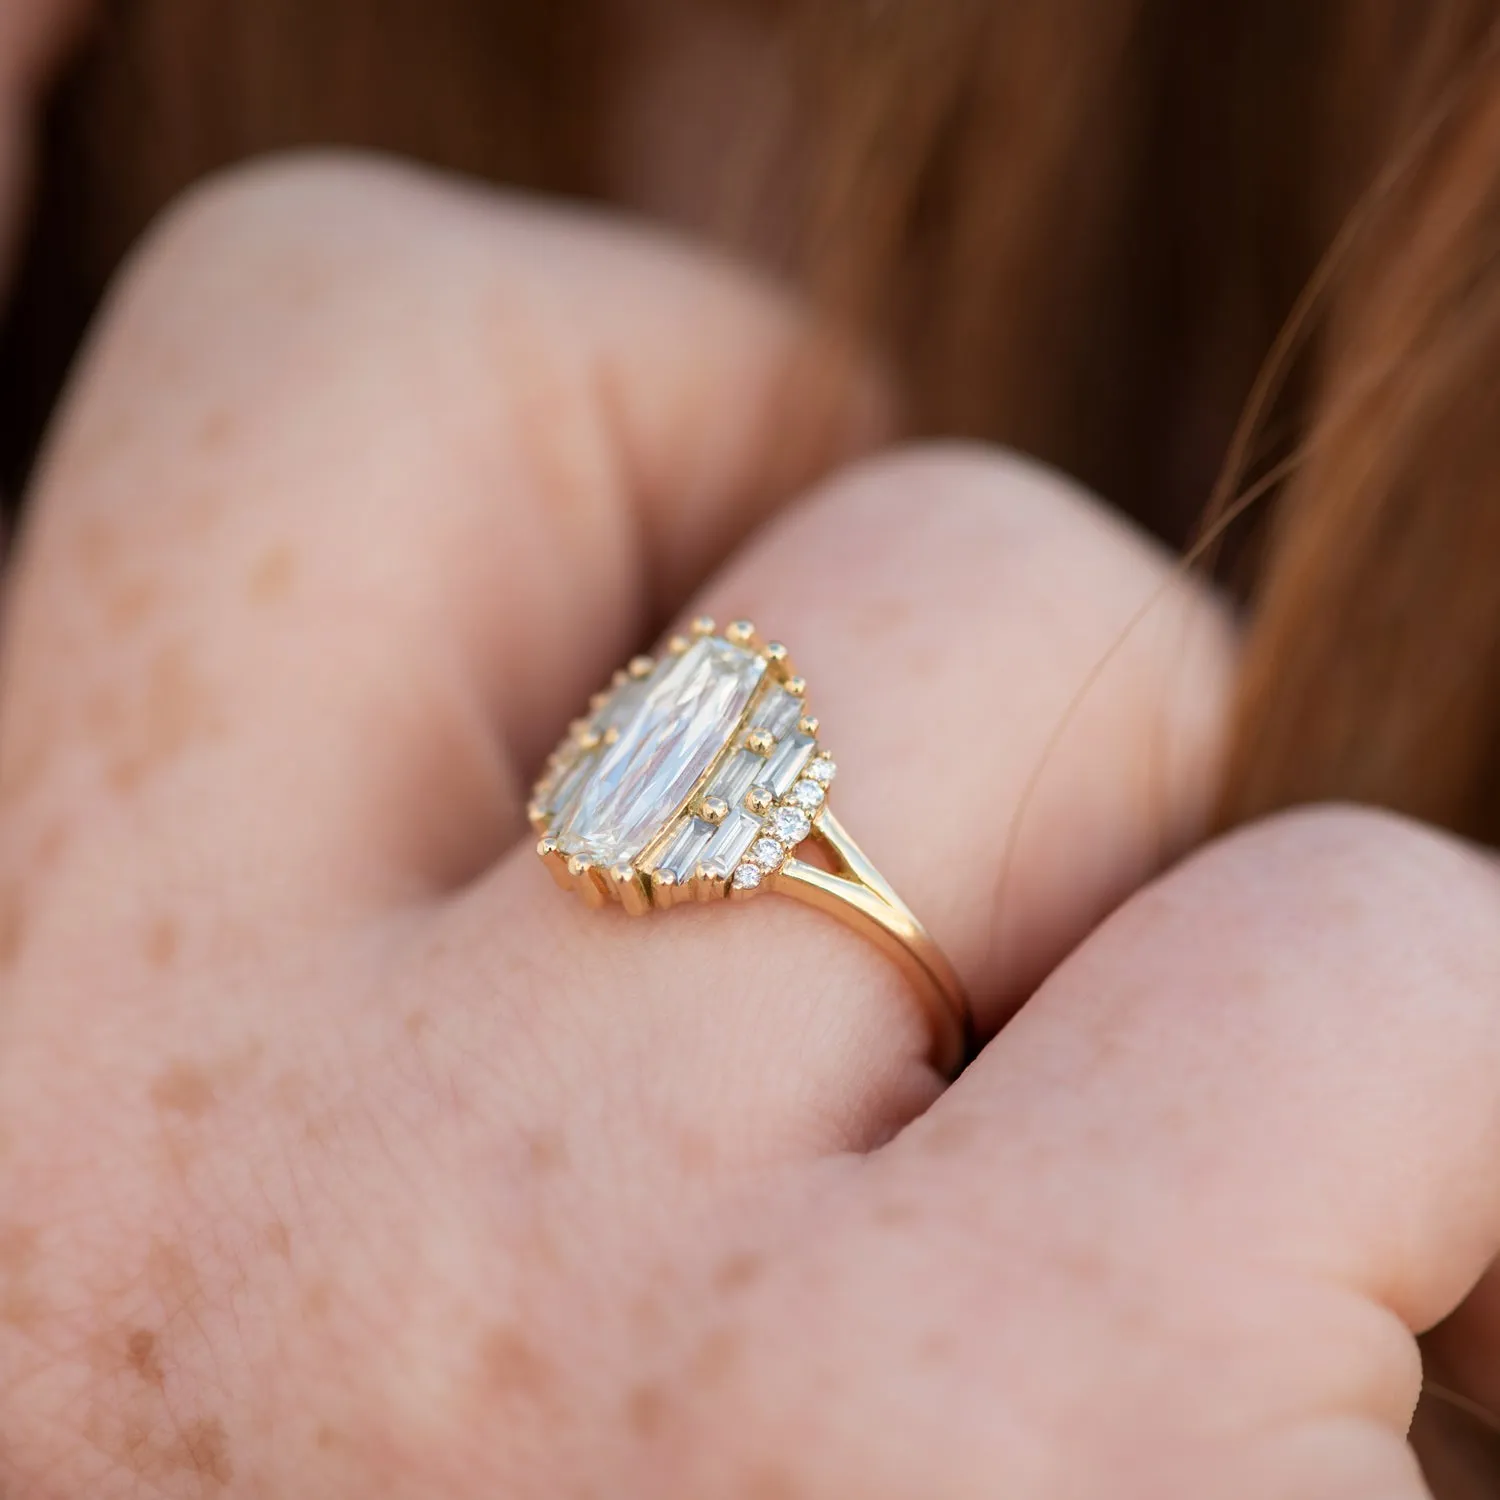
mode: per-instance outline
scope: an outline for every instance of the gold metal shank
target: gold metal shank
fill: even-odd
[[[833,856],[840,872],[831,873],[793,856],[765,880],[765,887],[833,916],[870,941],[897,964],[917,992],[933,1029],[932,1065],[949,1077],[962,1065],[972,1042],[971,1010],[962,981],[943,952],[826,806],[814,820],[814,833]]]

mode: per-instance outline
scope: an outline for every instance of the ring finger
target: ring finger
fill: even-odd
[[[991,1031],[1075,940],[1201,826],[1213,786],[1233,646],[1224,614],[1159,552],[1061,479],[1013,459],[978,450],[935,447],[864,463],[770,526],[709,587],[699,605],[721,620],[747,617],[790,647],[840,772],[829,805],[953,959],[971,993],[980,1032]],[[708,1118],[751,1153],[869,1145],[920,1108],[934,1090],[925,1017],[901,973],[861,937],[778,896],[724,909],[695,906],[638,923],[561,898],[523,849],[457,908],[469,944],[521,948],[548,983],[546,1017],[652,1059],[655,1106],[681,1132]],[[641,977],[627,1028],[608,1001],[621,972]],[[496,906],[524,916],[511,930],[496,920]],[[634,1078],[625,1063],[602,1076]]]

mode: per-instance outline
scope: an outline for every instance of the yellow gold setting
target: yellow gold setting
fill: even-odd
[[[912,981],[932,1022],[934,1064],[949,1073],[961,1064],[970,1038],[969,1008],[958,976],[926,931],[850,838],[827,805],[836,767],[819,740],[820,721],[806,709],[807,685],[795,672],[784,644],[762,640],[751,621],[736,620],[719,632],[713,620],[702,616],[668,641],[659,656],[638,656],[590,701],[590,715],[573,723],[533,790],[527,814],[539,838],[537,852],[558,886],[578,893],[591,908],[617,905],[637,917],[687,902],[744,902],[769,891],[794,897],[841,920],[877,944]],[[825,849],[832,871],[795,857],[798,847],[810,839]]]

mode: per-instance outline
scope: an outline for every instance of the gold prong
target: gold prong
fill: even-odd
[[[726,628],[725,637],[731,644],[742,646],[750,645],[754,640],[756,635],[755,625],[747,620],[738,620],[733,622]]]
[[[583,728],[576,736],[576,741],[583,752],[588,753],[598,748],[601,742],[601,734],[591,726]]]
[[[773,679],[784,684],[791,672],[789,652],[783,643],[773,641],[767,644],[762,653]]]
[[[774,804],[775,800],[774,794],[769,788],[758,784],[752,786],[747,793],[745,799],[745,807],[752,813],[759,816],[769,812]]]
[[[564,890],[572,890],[573,883],[568,866],[568,861],[558,848],[556,838],[546,835],[538,843],[537,852],[557,884]]]
[[[744,745],[747,750],[759,755],[769,755],[774,748],[776,743],[774,735],[768,730],[764,728],[754,728],[746,732],[744,739]]]
[[[548,807],[539,799],[534,799],[528,804],[527,811],[528,820],[537,834],[545,833],[550,820]]]
[[[629,673],[623,668],[619,668],[612,674],[611,683],[612,687],[617,688],[623,685],[629,680]]]
[[[644,880],[632,866],[627,863],[612,867],[608,873],[610,884],[629,915],[640,916],[648,914],[651,908],[651,898]]]
[[[816,736],[819,726],[819,720],[811,715],[805,715],[799,720],[798,729],[801,734],[809,736]]]
[[[576,741],[580,739],[590,730],[591,726],[589,719],[582,717],[570,721],[568,734]]]
[[[599,742],[607,747],[614,745],[618,740],[620,736],[620,730],[618,725],[610,725],[604,732]]]
[[[655,662],[650,656],[642,654],[632,658],[628,664],[626,670],[629,676],[634,679],[639,679],[648,676],[655,667]]]
[[[701,799],[696,809],[696,816],[713,825],[720,825],[729,813],[729,805],[721,798],[710,795]]]
[[[607,904],[609,899],[601,872],[593,865],[577,856],[573,856],[567,860],[567,871],[575,887],[590,908],[598,909]]]
[[[726,876],[700,863],[696,868],[694,879],[694,894],[701,903],[724,899],[728,882]]]
[[[711,636],[715,629],[715,622],[711,616],[699,616],[692,621],[690,628],[691,634],[695,637]]]
[[[659,909],[667,909],[674,905],[679,898],[677,877],[673,871],[657,870],[652,872],[650,879],[653,903]]]
[[[597,714],[609,701],[611,694],[608,690],[601,690],[591,696],[589,703],[590,711]]]
[[[790,676],[783,684],[783,689],[792,697],[798,699],[805,698],[807,690],[806,680],[799,676]]]
[[[690,641],[686,636],[678,634],[672,636],[667,643],[667,650],[671,655],[678,656],[683,654],[689,649]]]

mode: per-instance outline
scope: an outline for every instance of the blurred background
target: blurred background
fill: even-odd
[[[920,6],[841,0],[101,0],[46,102],[35,210],[0,348],[0,473],[14,493],[73,349],[112,271],[150,220],[183,189],[212,170],[265,151],[325,144],[380,149],[510,186],[621,203],[725,244],[802,283],[828,310],[888,347],[902,370],[913,431],[999,438],[1062,465],[1176,542],[1188,535],[1204,505],[1255,371],[1337,224],[1364,185],[1401,109],[1388,84],[1419,30],[1398,8],[1282,1],[1206,6],[1186,0],[944,0]],[[1285,450],[1269,426],[1253,459],[1268,466]]]
[[[830,325],[869,344],[897,376],[910,436],[961,435],[1012,444],[1073,474],[1178,548],[1212,533],[1203,561],[1246,613],[1243,689],[1220,820],[1227,825],[1294,802],[1334,796],[1386,805],[1500,842],[1500,356],[1500,65],[1492,0],[654,0],[97,0],[42,103],[34,193],[0,330],[0,487],[13,510],[67,371],[112,276],[155,216],[206,174],[269,151],[324,145],[386,151],[522,192],[556,193],[626,208],[719,245],[800,289]],[[1495,1438],[1450,1409],[1427,1409],[1419,1429],[1444,1500],[1500,1495]],[[1219,523],[1248,495],[1260,497],[1229,527]]]

